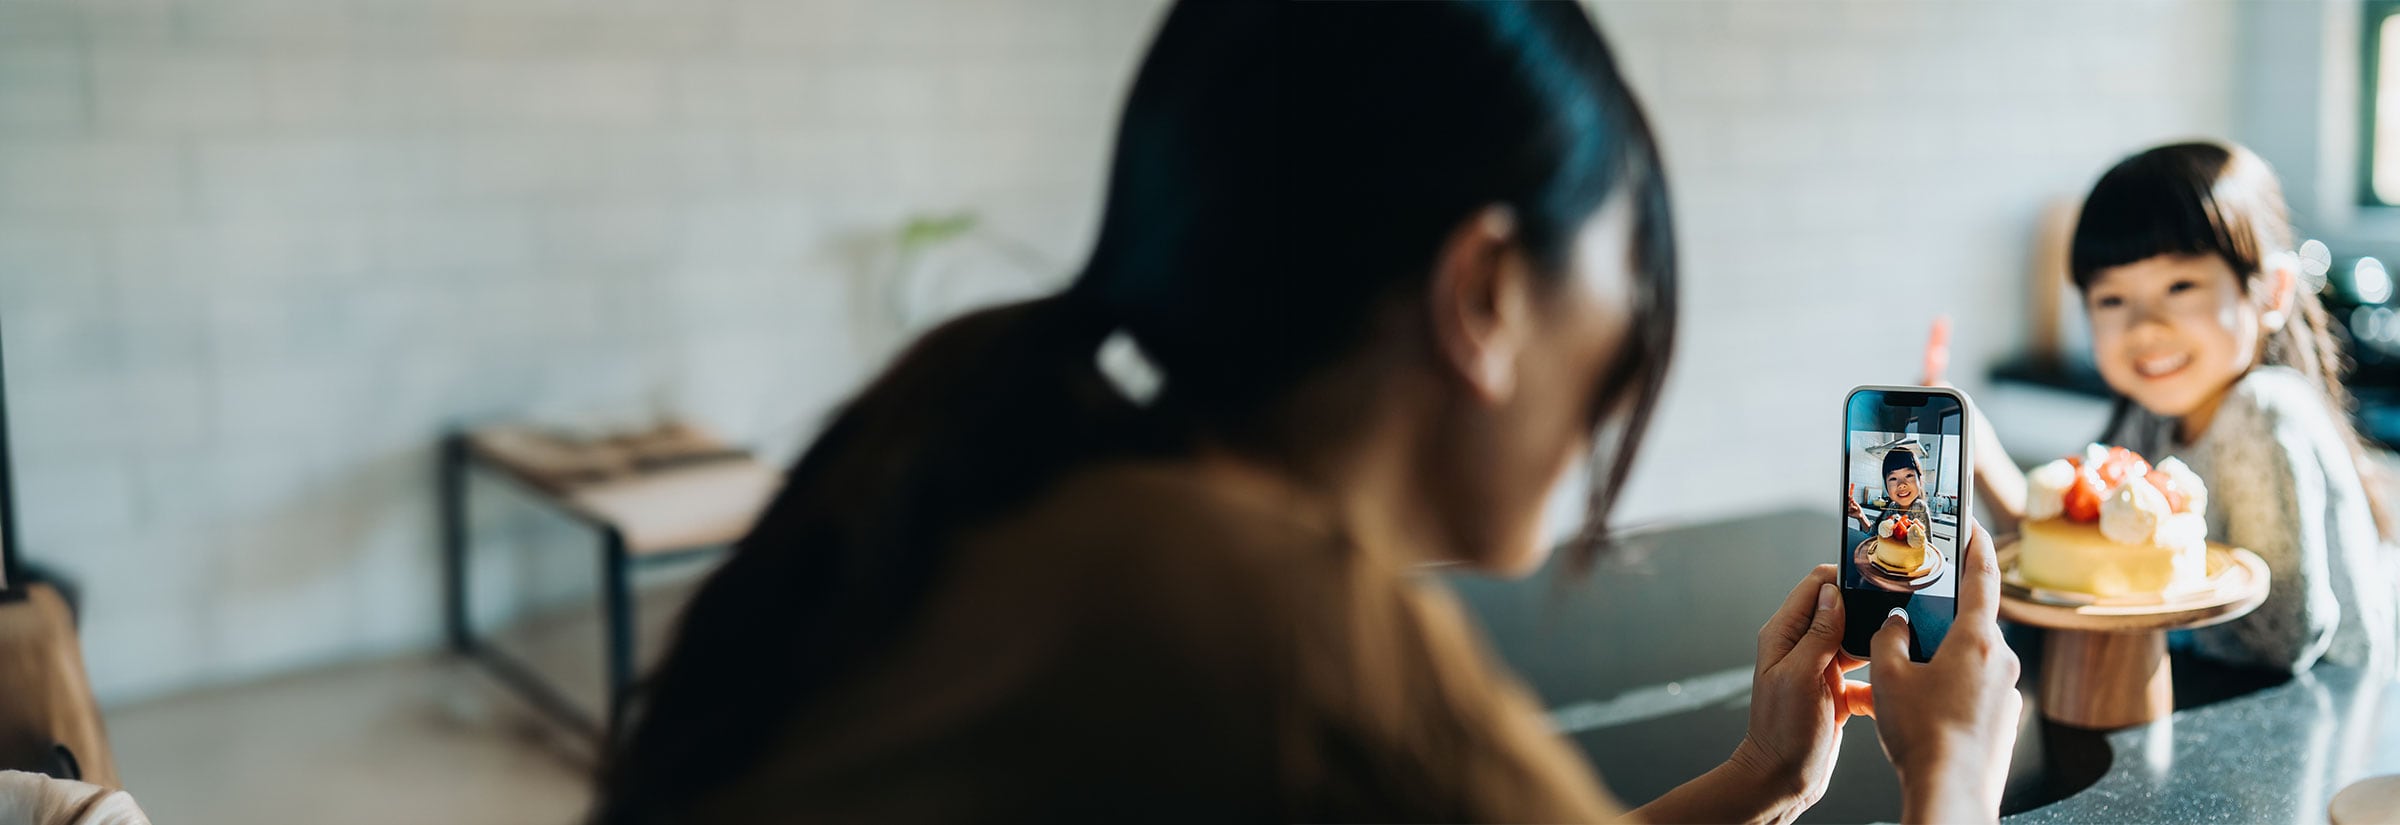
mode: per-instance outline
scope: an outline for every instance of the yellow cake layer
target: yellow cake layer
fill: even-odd
[[[2120,544],[2105,537],[2095,524],[2077,523],[2060,518],[2025,522],[2017,553],[2017,569],[2028,584],[2049,589],[2087,593],[2104,597],[2162,593],[2201,582],[2206,576],[2206,543],[2200,540],[2183,547]]]
[[[1888,570],[1897,571],[1915,571],[1921,569],[1925,562],[1925,548],[1912,546],[1904,542],[1898,542],[1885,538],[1878,538],[1871,558]]]

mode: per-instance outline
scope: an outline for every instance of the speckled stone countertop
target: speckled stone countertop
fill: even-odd
[[[1483,622],[1500,654],[1552,707],[1554,720],[1582,747],[1608,787],[1628,805],[1639,805],[1721,762],[1741,737],[1746,723],[1748,678],[1758,627],[1810,566],[1835,560],[1844,530],[1833,513],[1782,512],[1652,533],[1630,543],[1584,579],[1562,579],[1554,566],[1526,580],[1504,582],[1454,575],[1452,585]],[[2178,711],[2168,720],[2128,730],[2097,734],[2042,721],[2035,701],[2041,631],[2011,627],[2008,638],[2028,667],[2019,686],[2028,699],[2002,810],[2006,821],[2031,823],[2152,822],[2322,822],[2331,795],[2360,777],[2400,772],[2400,688],[2390,683],[2361,686],[2358,672],[2328,665],[2296,677],[2225,667],[2179,655],[2174,660]],[[1867,719],[1850,723],[1827,797],[1800,818],[1802,822],[1893,821],[1900,815],[1899,787]]]

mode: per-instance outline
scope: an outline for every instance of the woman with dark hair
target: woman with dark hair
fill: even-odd
[[[1412,570],[1435,560],[1518,574],[1543,561],[1542,504],[1603,440],[1587,523],[1567,562],[1587,569],[1663,382],[1675,320],[1674,248],[1665,184],[1650,130],[1595,27],[1577,3],[1178,3],[1162,23],[1125,105],[1100,233],[1088,264],[1061,294],[969,314],[927,334],[832,419],[754,532],[699,592],[602,780],[599,823],[1118,819],[1563,821],[1613,818],[1621,813],[1533,698],[1498,666],[1451,597]],[[1830,564],[1806,576],[1762,632],[1749,735],[1724,766],[1634,813],[1657,820],[1788,820],[1823,794],[1846,718],[1880,708],[1878,732],[1901,773],[1910,819],[1991,820],[2016,725],[2015,660],[1997,640],[1988,539],[1975,536],[1952,640],[1930,665],[1909,665],[1898,619],[1880,636],[1874,689],[1848,680]],[[1102,352],[1144,366],[1156,385],[1096,367]]]

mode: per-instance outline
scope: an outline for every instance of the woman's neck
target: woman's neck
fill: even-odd
[[[1226,448],[1205,448],[1191,462],[1201,482],[1237,501],[1249,502],[1288,516],[1312,531],[1320,530],[1406,565],[1458,561],[1461,555],[1440,538],[1452,534],[1436,515],[1443,511],[1416,493],[1409,470],[1384,462],[1373,452],[1337,456],[1343,460],[1294,462]]]
[[[1460,561],[1467,558],[1444,514],[1450,513],[1433,485],[1426,484],[1424,434],[1419,417],[1401,413],[1418,394],[1387,381],[1371,388],[1355,386],[1331,394],[1343,400],[1324,405],[1298,404],[1284,420],[1314,423],[1267,434],[1261,444],[1239,446],[1217,443],[1201,448],[1194,463],[1204,479],[1250,497],[1271,501],[1310,522],[1320,523],[1360,545],[1409,563]],[[1354,404],[1359,397],[1379,400],[1373,405]]]

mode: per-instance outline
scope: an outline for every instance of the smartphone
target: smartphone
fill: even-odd
[[[1909,619],[1911,659],[1921,662],[1932,658],[1956,617],[1958,572],[1972,501],[1968,398],[1954,388],[1862,386],[1851,390],[1844,405],[1842,530],[1837,560],[1847,619],[1843,649],[1857,657],[1869,658],[1873,639],[1892,608],[1906,609]]]

